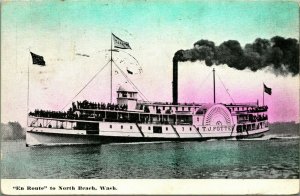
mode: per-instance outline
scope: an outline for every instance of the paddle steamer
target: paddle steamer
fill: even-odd
[[[258,102],[252,103],[216,103],[215,92],[215,70],[213,70],[213,84],[214,98],[212,103],[178,103],[178,62],[173,59],[173,103],[161,102],[153,102],[138,100],[138,90],[128,83],[120,86],[117,91],[116,103],[98,103],[86,101],[75,101],[67,111],[54,111],[36,110],[28,114],[28,125],[26,133],[26,146],[49,145],[97,144],[116,142],[136,142],[159,141],[185,141],[189,140],[200,141],[211,139],[231,138],[258,137],[263,135],[263,133],[269,130],[268,124],[267,105],[258,105]]]

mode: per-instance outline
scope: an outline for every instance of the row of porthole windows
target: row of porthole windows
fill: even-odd
[[[110,125],[110,129],[112,129],[112,125]],[[121,129],[123,129],[123,125],[121,125]],[[130,126],[130,129],[132,129],[132,126]]]
[[[151,130],[151,128],[149,125],[148,130]],[[192,131],[192,129],[190,126],[189,130]],[[112,129],[112,125],[110,125],[110,129]],[[121,129],[123,129],[123,125],[121,125]],[[168,131],[168,127],[166,127],[166,131]],[[184,131],[184,127],[182,127],[182,131]],[[132,129],[132,126],[130,126],[130,129]],[[141,125],[139,128],[142,129]],[[176,128],[175,127],[175,129],[176,129]]]
[[[162,106],[162,109],[163,111],[167,109],[168,108],[169,110],[174,109],[177,111],[178,111],[179,107],[170,107],[172,106],[169,107]],[[187,108],[189,112],[192,108],[192,107],[181,107],[182,111],[186,111],[184,110]],[[156,109],[161,108],[161,106],[160,106],[153,106],[153,109],[157,108]]]

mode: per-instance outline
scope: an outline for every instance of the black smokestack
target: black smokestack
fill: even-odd
[[[178,104],[178,62],[182,57],[182,50],[180,50],[176,52],[173,58],[173,82],[172,87],[173,87],[172,91],[173,97],[173,104]]]
[[[173,87],[172,91],[173,95],[173,104],[178,104],[178,60],[174,58],[173,59],[173,82],[172,87]]]
[[[275,36],[269,40],[267,39],[257,38],[253,43],[249,43],[243,48],[237,40],[229,40],[224,42],[218,46],[215,46],[214,42],[206,40],[201,40],[194,43],[194,48],[187,50],[180,50],[175,53],[173,60],[177,58],[177,61],[189,61],[194,62],[198,60],[201,61],[205,61],[206,66],[225,64],[232,68],[240,70],[248,69],[254,72],[263,68],[267,68],[275,74],[285,76],[290,74],[293,76],[299,74],[299,44],[297,40],[292,38],[284,38],[279,36]],[[173,89],[173,99],[174,97],[174,87]],[[175,81],[173,75],[173,82]]]
[[[190,61],[194,62],[198,60],[205,60],[206,65],[210,66],[213,65],[213,61],[215,50],[215,46],[213,42],[206,40],[200,40],[194,44],[194,48],[189,50],[180,50],[175,53],[173,59],[173,83],[172,87],[173,87],[172,91],[173,95],[173,104],[178,104],[178,62]]]

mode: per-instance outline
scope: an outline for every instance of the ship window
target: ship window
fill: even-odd
[[[242,132],[242,127],[243,126],[239,125],[237,127],[237,132],[240,133]]]
[[[153,126],[153,133],[162,133],[162,127],[158,126]]]
[[[110,128],[112,128],[112,125],[110,125]]]
[[[148,130],[151,130],[151,127],[149,125]]]
[[[165,110],[165,106],[163,106],[163,110]]]
[[[190,109],[192,108],[188,107],[188,111],[192,110]]]
[[[182,107],[182,111],[184,111],[184,107]]]
[[[132,129],[132,126],[130,126],[130,129]]]
[[[166,131],[168,131],[168,127],[166,127]]]
[[[190,126],[190,131],[192,131],[192,128]]]
[[[182,127],[182,131],[184,131],[184,127]]]
[[[121,129],[123,129],[123,125],[121,125]]]
[[[197,121],[199,122],[199,117],[197,117]]]

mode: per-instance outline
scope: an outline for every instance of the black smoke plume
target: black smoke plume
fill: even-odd
[[[277,75],[282,75],[284,76],[290,74],[293,76],[299,74],[299,44],[296,39],[288,38],[287,39],[279,36],[275,36],[269,40],[267,39],[258,38],[252,43],[248,43],[243,48],[237,40],[229,40],[224,42],[217,46],[212,41],[206,40],[200,40],[194,43],[194,48],[186,50],[179,50],[174,55],[173,60],[178,61],[189,61],[193,62],[198,61],[205,61],[206,66],[225,64],[232,68],[240,70],[249,69],[254,72],[264,68],[269,67],[271,71]]]

